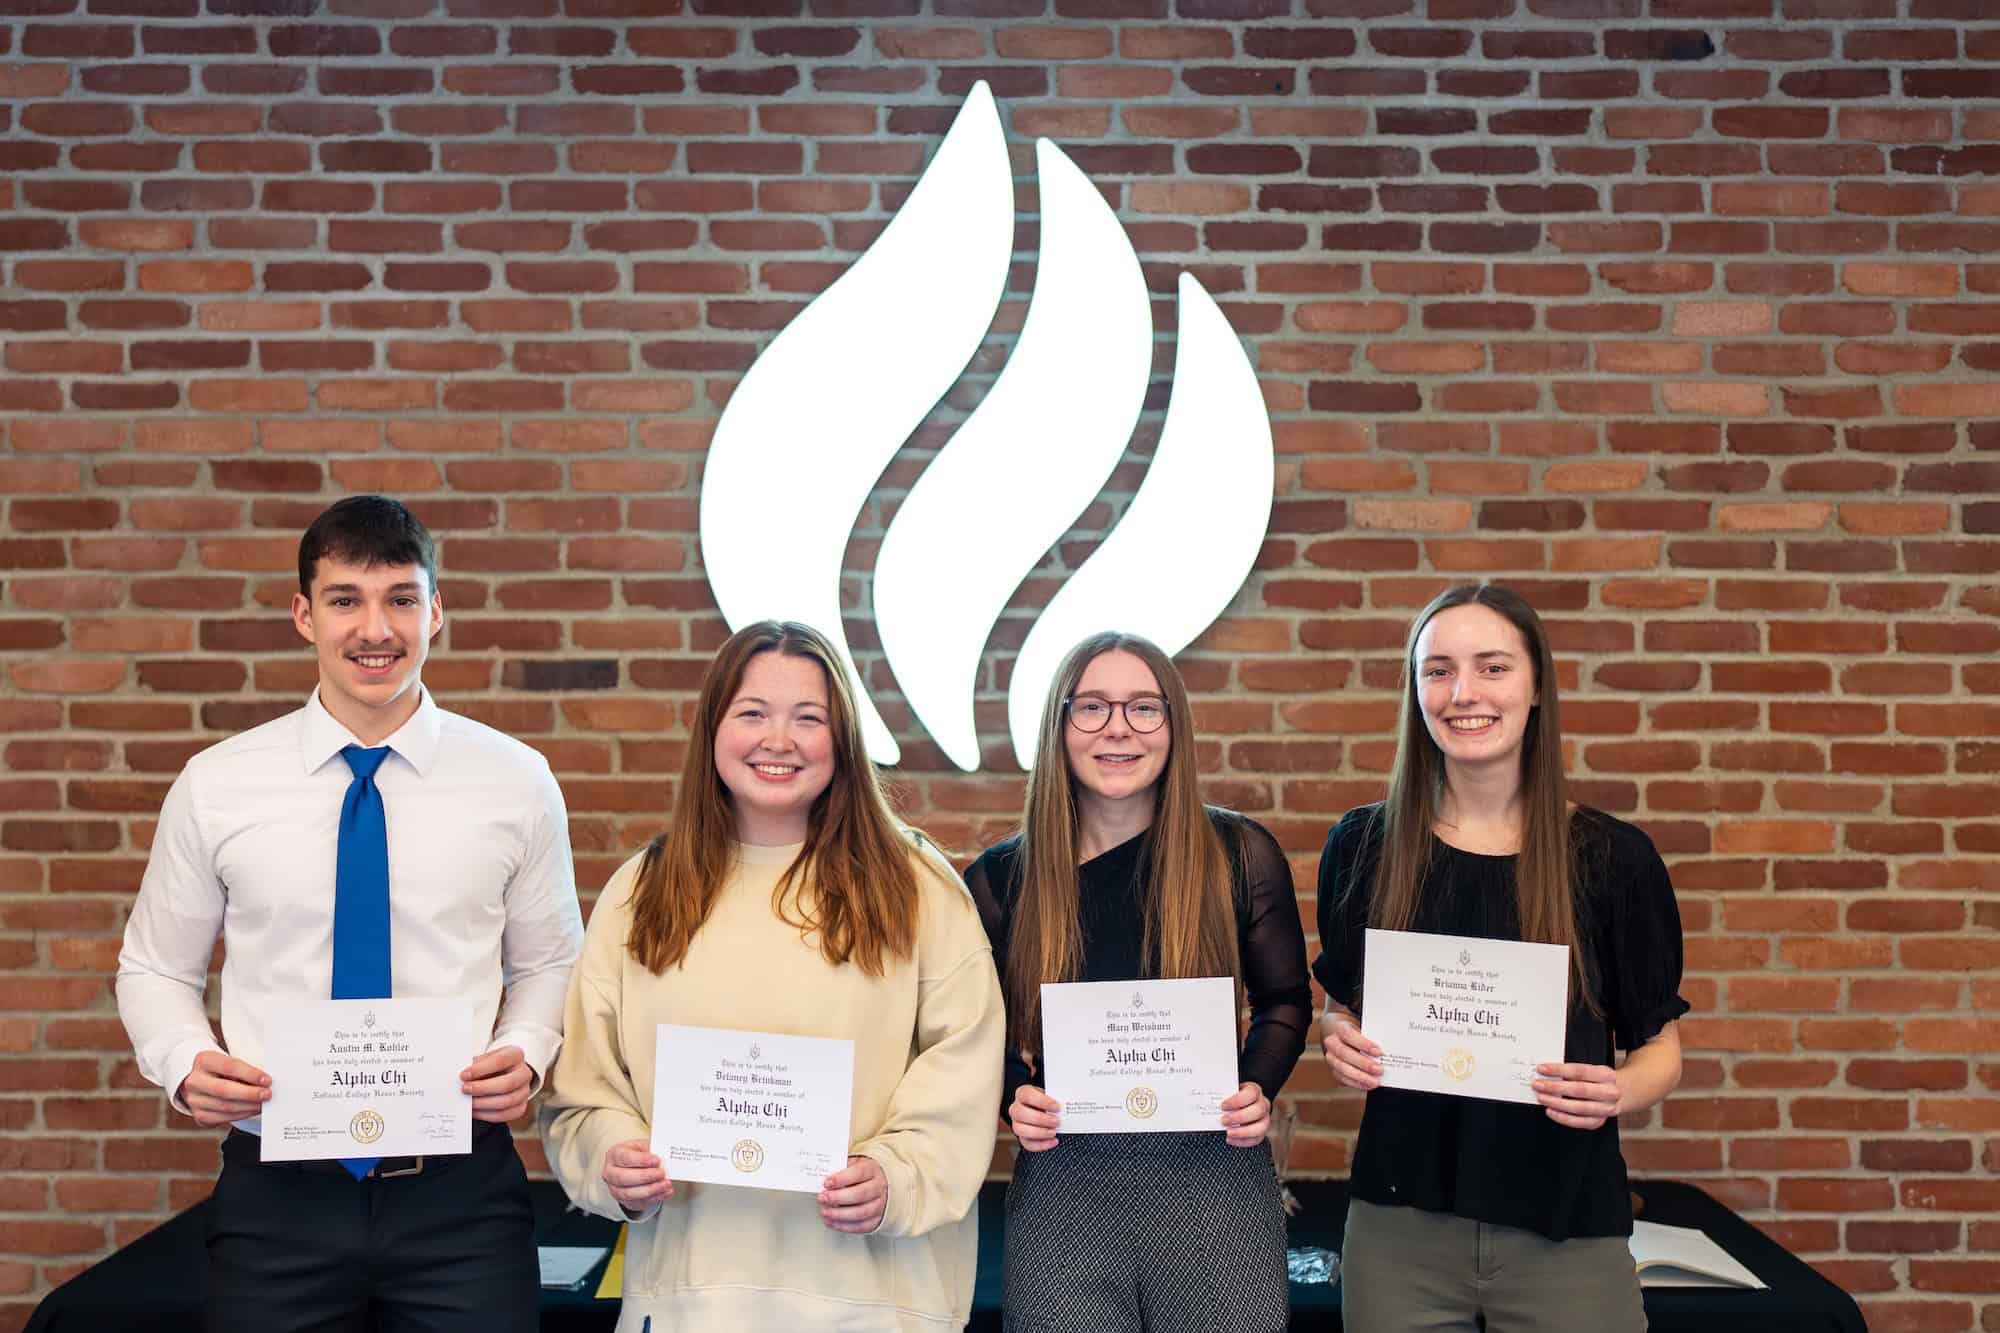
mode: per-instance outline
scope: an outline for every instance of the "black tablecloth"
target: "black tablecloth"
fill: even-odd
[[[1746,1222],[1691,1185],[1669,1182],[1637,1183],[1647,1220],[1703,1229],[1770,1286],[1766,1292],[1707,1288],[1648,1288],[1645,1308],[1654,1333],[1779,1333],[1786,1329],[1822,1333],[1867,1333],[1853,1300]],[[197,1333],[204,1272],[205,1201],[183,1212],[52,1292],[31,1316],[26,1333]],[[989,1183],[980,1196],[981,1241],[971,1329],[981,1333],[999,1329],[1004,1183]],[[1290,1244],[1339,1250],[1346,1209],[1346,1183],[1296,1181],[1290,1186],[1303,1208],[1290,1224]],[[538,1244],[553,1245],[607,1244],[615,1237],[615,1224],[568,1210],[559,1189],[548,1181],[533,1185]],[[598,1333],[615,1325],[617,1302],[595,1300],[596,1273],[579,1292],[543,1290],[541,1327],[547,1333]],[[1339,1331],[1337,1287],[1292,1284],[1293,1330]]]

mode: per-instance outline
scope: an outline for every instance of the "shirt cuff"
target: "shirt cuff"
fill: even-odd
[[[1669,1023],[1675,1022],[1691,1010],[1690,1004],[1676,993],[1658,1002],[1641,1015],[1628,1034],[1621,1034],[1620,1044],[1628,1053],[1638,1049],[1659,1035]]]
[[[616,1144],[632,1140],[648,1141],[651,1133],[645,1121],[618,1109],[603,1107],[579,1114],[577,1107],[558,1112],[545,1102],[538,1116],[538,1128],[551,1169],[571,1201],[586,1212],[618,1222],[639,1222],[649,1220],[661,1211],[662,1204],[638,1214],[628,1213],[611,1193],[602,1173],[609,1150]]]
[[[181,1098],[181,1088],[193,1069],[198,1055],[205,1051],[214,1051],[220,1054],[228,1054],[212,1040],[191,1039],[172,1049],[162,1066],[163,1082],[171,1106],[183,1115],[192,1116],[192,1111]]]
[[[880,1146],[857,1145],[851,1154],[867,1157],[882,1169],[887,1187],[884,1212],[876,1228],[867,1234],[886,1237],[898,1237],[909,1235],[912,1222],[905,1202],[910,1198],[908,1168],[890,1152]]]
[[[518,1046],[523,1052],[524,1060],[531,1074],[530,1097],[538,1094],[561,1046],[561,1037],[545,1034],[541,1029],[518,1027],[497,1030],[482,1055],[507,1046]]]

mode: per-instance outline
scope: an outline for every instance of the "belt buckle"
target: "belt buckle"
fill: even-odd
[[[414,1176],[422,1173],[425,1167],[425,1157],[420,1155],[413,1158],[413,1165],[402,1169],[383,1171],[378,1168],[375,1173],[377,1179],[383,1179]]]

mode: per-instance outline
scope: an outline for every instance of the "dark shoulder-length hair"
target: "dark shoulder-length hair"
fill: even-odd
[[[1433,832],[1447,781],[1444,756],[1427,729],[1421,699],[1421,671],[1415,655],[1422,632],[1438,614],[1459,606],[1482,605],[1506,619],[1520,633],[1532,668],[1537,699],[1530,711],[1520,755],[1523,834],[1515,878],[1522,940],[1570,946],[1572,1002],[1594,1014],[1601,1013],[1593,962],[1579,926],[1578,860],[1562,761],[1559,697],[1553,657],[1542,621],[1523,596],[1501,585],[1482,583],[1453,586],[1433,599],[1411,623],[1403,661],[1397,753],[1383,810],[1383,844],[1370,905],[1370,925],[1384,929],[1410,930],[1416,918],[1434,846]]]
[[[915,945],[919,889],[913,839],[892,813],[874,767],[866,755],[853,695],[836,649],[816,629],[794,622],[760,621],[741,628],[723,645],[703,679],[669,828],[647,846],[636,877],[628,950],[655,975],[683,962],[733,864],[736,824],[730,794],[715,767],[715,736],[753,658],[767,652],[814,661],[826,679],[834,763],[831,781],[810,808],[806,842],[773,891],[773,911],[805,933],[816,932],[822,956],[832,965],[853,961],[867,974],[882,975],[886,956],[908,957]]]

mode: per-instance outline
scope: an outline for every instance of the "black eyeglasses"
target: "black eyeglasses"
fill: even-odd
[[[1064,705],[1070,724],[1081,732],[1094,733],[1102,731],[1108,725],[1115,710],[1121,711],[1128,726],[1136,733],[1152,733],[1164,726],[1169,718],[1165,699],[1152,695],[1138,695],[1126,700],[1114,700],[1094,694],[1082,694],[1065,698]]]

